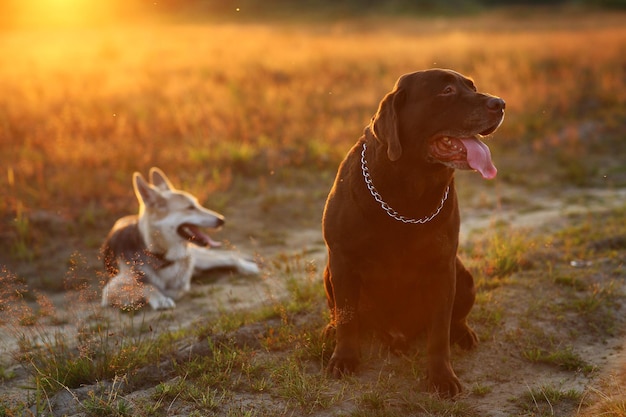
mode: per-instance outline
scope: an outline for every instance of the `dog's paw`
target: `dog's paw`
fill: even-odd
[[[161,294],[157,295],[154,295],[148,298],[148,303],[152,308],[154,310],[159,310],[172,309],[176,307],[176,302],[171,298]]]
[[[256,275],[260,273],[260,269],[256,262],[248,260],[242,259],[241,258],[238,262],[237,267],[238,272],[242,274],[249,275]]]
[[[476,347],[478,343],[478,337],[474,331],[466,324],[462,322],[462,324],[453,325],[451,328],[450,338],[451,340],[451,344],[454,343],[458,344],[462,349],[466,350],[470,350]]]
[[[462,392],[462,386],[458,378],[451,369],[440,370],[436,372],[428,372],[427,379],[427,387],[429,391],[435,393],[444,398],[452,398]]]
[[[129,293],[109,290],[111,289],[107,285],[103,290],[101,305],[103,307],[114,307],[126,311],[132,311],[141,309],[143,305],[142,299],[131,292]]]
[[[330,342],[334,343],[336,335],[336,326],[332,324],[329,324],[323,329],[322,334],[322,339],[326,342]]]
[[[388,344],[390,351],[398,355],[406,353],[409,350],[410,346],[409,340],[407,338],[403,333],[395,331],[389,331],[386,335],[386,340]]]
[[[354,373],[358,365],[359,361],[358,354],[350,352],[346,353],[339,352],[335,349],[327,367],[327,372],[335,378],[339,378],[345,375],[349,375]]]

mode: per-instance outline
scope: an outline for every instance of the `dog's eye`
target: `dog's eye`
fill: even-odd
[[[451,85],[450,85],[446,87],[445,88],[442,92],[441,95],[450,95],[455,93],[456,91],[455,87]]]

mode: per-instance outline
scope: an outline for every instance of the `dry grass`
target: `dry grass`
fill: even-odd
[[[70,320],[81,324],[75,335],[44,325],[61,313],[49,308],[45,297],[37,297],[38,310],[29,309],[14,293],[0,292],[0,310],[19,322],[10,324],[10,331],[20,335],[19,349],[11,355],[29,375],[28,391],[15,368],[0,362],[0,391],[8,395],[0,400],[0,415],[61,415],[59,399],[71,395],[66,412],[77,409],[91,415],[165,416],[174,414],[197,415],[260,415],[425,416],[484,416],[505,412],[512,416],[623,416],[625,400],[623,389],[624,357],[619,342],[626,322],[620,312],[626,304],[626,296],[617,284],[622,282],[626,249],[623,208],[593,216],[571,217],[566,227],[555,232],[523,237],[534,263],[492,276],[489,266],[516,253],[519,241],[493,240],[484,244],[498,249],[484,271],[477,270],[479,298],[470,318],[482,341],[479,349],[468,355],[455,349],[455,366],[469,391],[452,402],[422,392],[425,356],[421,345],[404,355],[396,356],[374,343],[364,342],[364,361],[358,375],[338,381],[321,372],[333,348],[321,336],[321,329],[327,321],[318,273],[302,256],[277,256],[270,267],[273,279],[285,280],[290,296],[256,311],[224,311],[201,318],[195,325],[173,330],[170,314],[148,317],[149,312],[121,313],[115,318],[99,314],[87,289],[77,289],[83,300],[69,303],[75,307],[68,315],[77,314],[79,309],[93,309],[92,314]],[[573,268],[568,261],[584,253],[589,266]],[[3,287],[22,289],[5,271]],[[601,303],[590,305],[583,301],[600,298]],[[463,249],[464,255],[479,255],[475,251]],[[590,354],[591,346],[603,355]]]

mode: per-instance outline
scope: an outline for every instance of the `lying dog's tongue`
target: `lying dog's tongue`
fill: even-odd
[[[492,179],[496,177],[497,169],[494,165],[491,159],[491,154],[488,146],[477,138],[460,138],[467,152],[467,161],[471,168],[477,171],[486,179]]]
[[[189,224],[184,224],[179,230],[187,239],[197,245],[202,246],[218,247],[221,246],[221,242],[214,241],[211,237],[201,231],[197,226]]]
[[[204,236],[210,247],[218,247],[222,245],[222,243],[214,240],[209,237],[211,236],[205,235]]]

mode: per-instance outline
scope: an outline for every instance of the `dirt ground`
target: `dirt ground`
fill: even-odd
[[[617,305],[616,331],[611,336],[593,337],[583,333],[573,349],[594,367],[594,372],[574,372],[545,364],[530,364],[513,351],[515,344],[506,338],[521,332],[519,318],[525,306],[533,302],[532,282],[512,284],[491,301],[507,308],[495,334],[481,334],[481,345],[473,352],[453,351],[454,367],[465,387],[470,389],[461,397],[482,415],[489,417],[532,415],[575,416],[580,412],[578,403],[532,410],[521,409],[515,400],[542,387],[559,386],[563,391],[572,390],[583,392],[585,397],[608,395],[619,390],[626,374],[626,352],[624,348],[624,305]],[[260,201],[249,201],[230,208],[228,215],[230,222],[217,236],[244,253],[253,253],[264,268],[261,277],[241,277],[225,270],[194,282],[191,295],[180,301],[175,310],[166,313],[144,310],[133,318],[123,317],[112,309],[101,309],[96,290],[91,300],[78,306],[63,292],[44,292],[54,303],[57,315],[66,319],[62,325],[51,324],[48,331],[72,333],[81,319],[95,312],[106,315],[113,321],[136,320],[154,325],[154,331],[187,328],[227,310],[260,308],[285,295],[285,289],[272,276],[271,262],[281,255],[298,253],[307,262],[316,267],[321,286],[321,273],[326,257],[318,221],[314,218],[304,221],[302,227],[295,227],[291,222],[271,222],[271,213],[250,215],[249,208],[258,206]],[[604,210],[626,206],[626,189],[563,190],[533,197],[533,204],[524,209],[499,202],[519,199],[524,190],[509,189],[483,192],[477,195],[461,195],[463,223],[461,235],[462,242],[496,222],[506,222],[513,228],[523,228],[534,234],[554,231],[567,224],[574,214],[601,216]],[[0,362],[6,372],[13,372],[16,377],[0,380],[0,394],[7,398],[28,399],[29,374],[11,360],[19,344],[15,327],[0,327]],[[62,246],[50,245],[38,264],[7,264],[6,269],[16,268],[21,276],[36,276],[44,271],[47,276],[61,278],[68,273],[68,264],[58,260],[72,258],[77,240]],[[401,366],[402,358],[388,357],[365,361],[357,378],[362,382],[379,380],[388,367]],[[80,249],[81,265],[78,269],[81,274],[97,274],[100,269],[96,246]],[[311,415],[328,416],[350,413],[354,406],[348,400],[328,409],[315,411]],[[61,227],[55,222],[63,222],[63,218],[39,213],[37,221],[47,223],[47,228]],[[548,329],[556,334],[564,330],[553,327],[569,323],[565,320],[561,323],[537,321],[534,325]],[[571,268],[585,268],[602,260],[571,259]],[[126,395],[131,400],[150,396],[152,391],[144,390]],[[323,200],[322,196],[312,204],[310,211],[320,213]],[[266,398],[246,399],[244,394],[234,401],[273,401]],[[63,409],[70,414],[83,415],[77,407]],[[479,396],[477,387],[482,387],[485,393]],[[300,415],[291,410],[283,415]],[[406,389],[415,389],[407,380]],[[624,275],[620,281],[626,290]],[[43,330],[36,328],[37,335]]]

